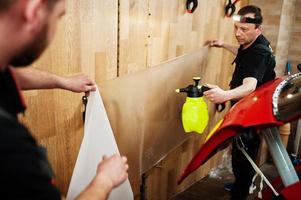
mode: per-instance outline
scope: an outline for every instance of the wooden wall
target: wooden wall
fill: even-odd
[[[263,33],[268,39],[271,43],[271,46],[275,53],[276,50],[278,36],[279,32],[279,26],[281,17],[282,3],[283,0],[267,0],[263,1],[259,0],[249,0],[249,4],[254,5],[255,5],[261,8],[263,17]]]
[[[119,74],[121,75],[134,72],[140,70],[153,66],[166,60],[193,51],[202,46],[205,41],[209,39],[220,39],[230,43],[235,42],[233,35],[232,20],[223,17],[224,1],[219,0],[211,1],[201,1],[198,8],[193,15],[189,14],[185,11],[185,1],[173,0],[162,1],[156,0],[136,0],[134,1],[120,1],[120,25]],[[199,179],[207,173],[209,169],[217,164],[218,158],[210,162],[179,187],[175,186],[175,181],[183,168],[199,147],[203,138],[198,136],[192,135],[190,139],[172,153],[147,174],[147,195],[148,199],[166,199],[180,191]],[[203,76],[203,82],[209,82],[214,84],[218,84],[226,88],[231,77],[232,69],[230,65],[233,56],[227,52],[217,49],[212,49],[210,55],[206,72]],[[211,112],[211,122],[208,127],[212,127],[215,122],[221,115]]]
[[[301,19],[301,12],[299,12],[299,9],[301,9],[301,0],[295,0],[294,9],[294,16],[291,33],[290,36],[290,45],[288,53],[288,59],[292,64],[293,69],[292,70],[293,73],[297,73],[297,67],[296,69],[297,64],[301,63]]]
[[[296,68],[297,64],[301,63],[301,51],[300,42],[301,38],[300,13],[298,12],[301,7],[301,0],[268,0],[264,1],[258,0],[249,0],[249,3],[255,5],[259,6],[262,10],[264,19],[263,28],[263,32],[271,42],[273,50],[275,51],[277,65],[276,66],[276,71],[278,76],[284,75],[285,71],[285,67],[288,60],[292,65],[292,72],[294,73],[298,72]]]
[[[288,60],[290,44],[291,44],[291,35],[293,27],[295,10],[295,6],[296,0],[283,0],[282,5],[281,16],[279,26],[279,32],[277,40],[276,55],[276,74],[280,76],[285,74],[285,69],[286,63],[290,60]]]
[[[50,47],[38,62],[36,62],[33,66],[59,74],[67,76],[73,74],[83,72],[89,75],[98,82],[113,78],[117,76],[117,25],[118,7],[117,0],[102,1],[96,0],[79,0],[75,1],[67,1],[67,14],[61,21],[58,27],[58,31],[54,41]],[[61,90],[43,90],[39,91],[31,91],[25,93],[28,107],[23,120],[31,130],[41,144],[47,147],[51,163],[57,175],[57,183],[63,194],[66,194],[77,156],[78,151],[81,143],[83,131],[83,121],[82,117],[83,105],[81,98],[84,94],[77,94]]]
[[[67,1],[67,13],[58,28],[59,30],[54,42],[43,56],[34,66],[63,75],[68,75],[83,72],[91,76],[100,85],[106,80],[141,70],[183,54],[191,52],[202,46],[207,39],[220,39],[230,43],[235,43],[232,20],[224,17],[224,0],[199,1],[199,6],[193,15],[186,13],[184,0],[83,0]],[[64,194],[66,193],[81,141],[83,129],[82,115],[83,105],[81,100],[82,94],[75,94],[60,90],[34,91],[26,92],[26,97],[28,104],[28,109],[23,120],[32,131],[40,143],[48,148],[50,160],[57,175],[57,183]],[[202,142],[203,138],[192,134],[190,138],[182,145],[176,149],[155,167],[147,173],[147,199],[167,199],[186,188],[204,176],[207,172],[218,164],[220,159],[219,154],[212,159],[180,186],[176,186],[176,180],[181,171],[198,149]],[[227,88],[233,68],[230,64],[234,57],[223,49],[210,49],[207,66],[202,82],[212,83]],[[223,114],[215,113],[213,105],[209,104],[211,120],[207,130],[211,129],[217,120],[221,118]],[[246,0],[238,3],[238,7],[248,1]],[[136,195],[138,192],[138,186],[134,186]]]

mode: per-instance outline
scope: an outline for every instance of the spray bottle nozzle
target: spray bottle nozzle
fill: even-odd
[[[199,86],[198,85],[201,79],[200,77],[193,77],[194,83],[195,81],[195,86]]]
[[[200,86],[199,83],[201,79],[200,77],[193,77],[193,79],[195,83],[194,85],[189,85],[185,88],[180,88],[175,91],[179,93],[182,92],[186,92],[188,97],[196,98],[198,97],[202,97],[203,95],[204,89],[203,87],[205,86]]]
[[[187,88],[181,88],[174,90],[178,93],[187,92],[189,92],[188,86]]]

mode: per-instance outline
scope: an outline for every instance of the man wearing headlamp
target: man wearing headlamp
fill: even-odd
[[[230,85],[230,90],[224,90],[217,86],[213,85],[207,85],[212,88],[203,94],[214,103],[220,103],[230,101],[232,106],[240,99],[254,91],[260,85],[275,78],[275,74],[274,69],[275,65],[275,61],[269,41],[262,35],[262,29],[261,25],[263,20],[261,13],[261,9],[255,6],[248,5],[242,8],[238,12],[238,14],[233,17],[234,22],[235,34],[239,46],[231,45],[218,40],[207,41],[210,47],[215,47],[224,48],[236,55],[236,59],[232,62],[236,64]],[[245,149],[253,160],[256,158],[260,142],[258,134],[253,129],[245,129],[238,138],[234,139],[232,147],[232,165],[235,178],[235,182],[231,190],[231,199],[235,199],[244,200],[248,195],[250,186],[255,172],[248,161],[237,147],[237,143],[241,144],[241,140],[243,142]]]

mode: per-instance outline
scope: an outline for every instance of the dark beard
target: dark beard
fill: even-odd
[[[40,33],[29,43],[21,50],[20,50],[18,54],[17,54],[11,59],[10,64],[15,67],[19,67],[26,66],[32,64],[35,60],[39,58],[39,57],[46,48],[47,46],[47,36],[48,28],[47,24],[45,24]]]

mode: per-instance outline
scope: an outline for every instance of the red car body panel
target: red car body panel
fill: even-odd
[[[274,117],[273,112],[272,99],[274,91],[281,81],[283,81],[285,77],[279,78],[262,85],[258,88],[254,92],[242,99],[231,108],[228,113],[224,116],[224,120],[220,126],[212,136],[208,139],[206,143],[202,145],[200,149],[187,166],[178,180],[178,185],[190,174],[197,169],[203,164],[223,146],[228,143],[231,139],[237,135],[241,129],[248,127],[253,127],[258,130],[264,128],[281,125],[284,123],[279,121]]]

